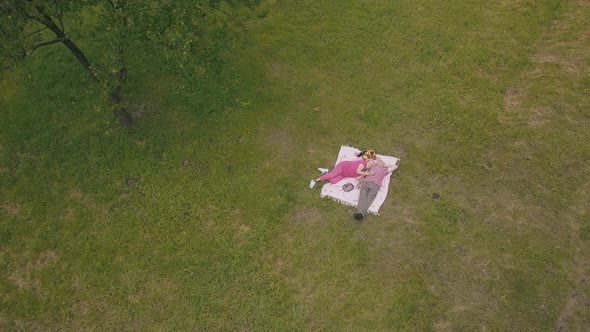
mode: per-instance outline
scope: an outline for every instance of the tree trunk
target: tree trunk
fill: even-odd
[[[93,81],[97,81],[98,79],[88,60],[87,59],[80,49],[68,38],[63,41],[64,44],[71,52],[76,58],[83,67],[89,72],[90,76]]]
[[[93,81],[97,81],[98,79],[95,72],[92,68],[88,60],[81,50],[77,46],[76,44],[67,37],[62,29],[58,27],[48,15],[44,15],[40,22],[52,31],[56,36],[70,51],[76,58],[83,67],[83,68],[89,72],[90,76]]]

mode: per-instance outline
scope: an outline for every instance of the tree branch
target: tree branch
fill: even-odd
[[[45,27],[47,26],[44,27],[33,32],[28,35],[29,37],[33,35],[41,32],[49,28]]]
[[[63,18],[63,12],[59,10],[57,11],[59,12],[55,16],[57,19],[59,23],[62,30],[63,31],[65,32],[65,26],[64,26],[62,18]]]
[[[63,39],[60,38],[49,41],[40,43],[39,43],[33,46],[31,52],[36,50],[38,48],[52,44],[60,42],[63,42]]]
[[[28,13],[25,13],[25,16],[28,18],[38,22],[42,24],[47,27],[47,26],[44,22],[42,18],[32,15]]]
[[[158,6],[156,7],[148,8],[133,10],[128,11],[128,14],[131,14],[147,11],[160,9],[160,6]]]

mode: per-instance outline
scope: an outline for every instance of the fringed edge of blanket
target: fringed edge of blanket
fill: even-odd
[[[329,195],[325,195],[321,194],[321,198],[325,198],[327,197],[335,201],[344,205],[351,206],[356,206],[356,205],[349,202],[345,200],[340,199]]]

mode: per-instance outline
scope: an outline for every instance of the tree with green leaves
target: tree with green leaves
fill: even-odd
[[[73,55],[84,69],[89,73],[92,80],[97,80],[96,72],[84,53],[68,35],[64,23],[64,13],[77,13],[86,6],[95,5],[90,1],[79,0],[75,1],[41,0],[0,0],[0,41],[4,46],[0,50],[2,58],[6,64],[13,64],[21,58],[41,47],[59,43],[63,44]]]
[[[131,124],[132,118],[121,105],[121,90],[127,76],[124,54],[134,46],[140,44],[182,68],[190,71],[201,72],[203,67],[193,66],[195,57],[204,61],[215,62],[221,50],[231,38],[231,34],[243,28],[243,22],[249,18],[258,4],[258,0],[158,0],[140,1],[118,0],[0,0],[0,59],[4,67],[14,65],[39,48],[60,43],[64,45],[87,72],[93,81],[100,81],[105,87],[113,112],[120,120],[123,127]],[[72,31],[76,31],[78,38],[83,39],[88,27],[84,26],[83,16],[91,16],[97,27],[99,37],[93,37],[94,42],[101,43],[101,54],[91,54],[97,62],[93,64],[70,36]]]

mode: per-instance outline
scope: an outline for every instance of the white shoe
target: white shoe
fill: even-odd
[[[315,186],[316,182],[315,180],[311,180],[309,184],[309,188],[311,189]]]
[[[328,173],[329,170],[326,168],[318,168],[318,172],[319,171],[323,174]]]

